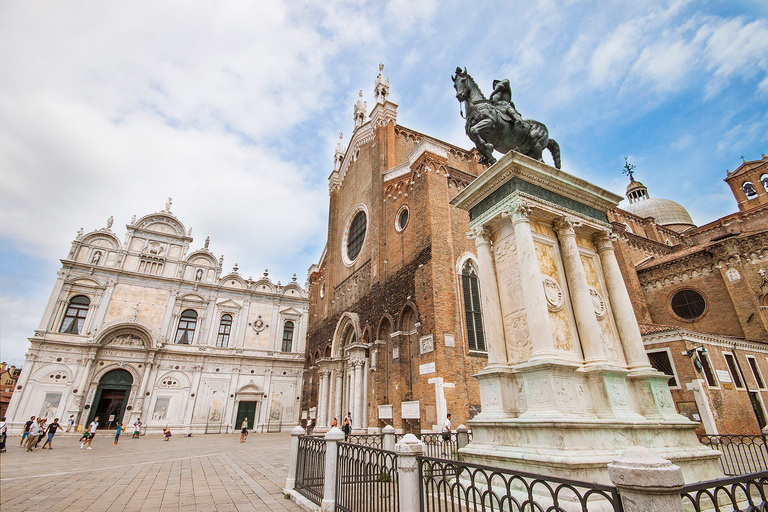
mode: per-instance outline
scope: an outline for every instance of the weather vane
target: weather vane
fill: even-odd
[[[637,166],[634,165],[629,163],[627,157],[623,157],[625,158],[625,165],[623,170],[622,173],[627,175],[629,176],[631,181],[634,181],[633,175],[635,167]]]

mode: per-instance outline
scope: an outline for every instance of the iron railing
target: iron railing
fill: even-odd
[[[768,510],[768,502],[766,498],[768,487],[768,471],[731,478],[698,483],[684,486],[681,492],[684,509],[699,512],[707,511],[720,512],[758,512]]]
[[[494,511],[529,512],[579,510],[583,512],[605,511],[624,512],[617,488],[607,486],[460,462],[419,456],[419,470],[421,493],[421,510],[425,512],[451,512],[466,511],[479,512]]]
[[[320,437],[304,436],[300,436],[298,446],[295,486],[296,491],[303,495],[314,503],[320,505],[324,492],[326,443],[324,438]]]
[[[338,451],[336,485],[336,500],[335,511],[340,512],[399,512],[398,498],[397,455],[391,452],[358,444],[338,442]]]
[[[381,449],[383,444],[383,434],[360,434],[356,435],[350,434],[346,441],[350,443],[375,448]]]
[[[725,475],[733,476],[746,475],[763,471],[768,471],[768,450],[763,436],[759,435],[700,435],[699,440],[708,447],[723,452],[720,459],[721,467]]]
[[[424,443],[424,455],[430,457],[448,459],[458,459],[458,434],[455,432],[450,432],[450,439],[444,440],[442,433],[425,433],[413,434]],[[396,434],[395,442],[399,442],[406,434]],[[471,442],[471,431],[469,434],[469,442]]]

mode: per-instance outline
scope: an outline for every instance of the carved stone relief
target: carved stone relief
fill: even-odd
[[[543,285],[548,307],[550,311],[558,311],[564,306],[564,295],[562,289],[556,280],[548,276],[543,276]]]

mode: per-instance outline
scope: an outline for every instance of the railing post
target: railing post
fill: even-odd
[[[619,489],[623,506],[625,512],[640,512],[653,511],[684,512],[680,491],[684,485],[684,479],[680,468],[648,448],[635,446],[627,449],[619,459],[608,465],[609,475],[614,485]]]
[[[419,463],[417,458],[423,454],[424,450],[424,444],[412,434],[406,434],[395,446],[395,451],[397,455],[397,459],[399,506],[400,511],[414,512],[420,510],[420,500],[421,492],[420,487],[418,465]]]
[[[289,458],[288,473],[284,490],[284,493],[288,494],[294,489],[296,476],[299,442],[299,436],[303,435],[304,429],[298,425],[291,430],[291,440]]]
[[[390,425],[386,425],[382,430],[383,439],[382,440],[382,449],[388,451],[395,451],[395,431],[394,427]]]
[[[469,433],[468,435],[469,429],[463,424],[458,426],[456,430],[457,436],[457,450],[463,448],[469,444]]]
[[[334,427],[325,434],[326,447],[325,460],[325,473],[323,498],[321,502],[321,512],[334,512],[336,503],[335,494],[336,490],[338,441],[344,440],[344,434],[338,427]]]

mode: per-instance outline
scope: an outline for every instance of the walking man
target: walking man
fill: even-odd
[[[29,421],[25,422],[24,432],[19,446],[21,447],[22,446],[29,435],[29,431],[30,427],[35,420],[35,416],[32,416]]]
[[[33,421],[30,426],[28,431],[27,446],[27,452],[31,452],[37,449],[35,446],[38,441],[38,437],[40,432],[40,426],[37,421]]]
[[[70,415],[69,420],[68,418],[67,423],[66,432],[69,432],[73,427],[75,422],[74,415]]]
[[[443,449],[444,450],[442,454],[443,456],[447,456],[446,450],[447,452],[446,446],[451,440],[451,415],[449,412],[446,417],[442,431]]]
[[[55,418],[53,422],[47,427],[47,439],[42,448],[44,450],[47,444],[51,450],[52,448],[52,440],[57,430],[60,426],[58,422],[58,418]]]
[[[91,444],[94,437],[99,424],[98,421],[100,417],[96,416],[89,426],[89,435],[87,441],[87,448],[88,450],[92,449]],[[81,449],[82,449],[85,443],[81,443]]]

